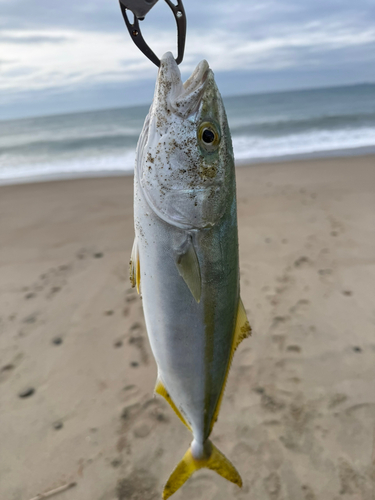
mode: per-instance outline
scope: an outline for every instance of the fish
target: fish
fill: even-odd
[[[234,158],[230,132],[223,102],[216,84],[213,72],[205,60],[201,61],[186,82],[182,83],[181,74],[171,52],[167,52],[161,59],[153,101],[137,144],[134,180],[134,218],[135,236],[130,263],[130,281],[141,295],[147,332],[158,371],[155,392],[164,397],[193,436],[190,447],[169,478],[163,490],[163,500],[174,494],[197,469],[208,468],[241,487],[242,479],[233,465],[208,438],[217,419],[233,355],[241,341],[252,333],[240,295],[238,234]]]

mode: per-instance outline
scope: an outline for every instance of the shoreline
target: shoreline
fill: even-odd
[[[319,160],[334,159],[373,157],[375,162],[375,146],[364,147],[345,149],[326,151],[302,154],[279,156],[263,158],[247,159],[240,159],[235,161],[236,168],[250,167],[260,165],[271,165]],[[0,179],[0,188],[3,186],[61,181],[68,180],[98,178],[126,177],[133,176],[133,170],[120,170],[116,169],[112,170],[108,170],[79,172],[56,173],[44,174],[8,179]]]

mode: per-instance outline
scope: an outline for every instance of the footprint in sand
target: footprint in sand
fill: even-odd
[[[341,234],[345,232],[345,228],[344,224],[333,217],[332,216],[328,216],[328,219],[330,223],[331,227],[330,235],[334,237],[340,236]]]
[[[273,319],[272,326],[273,328],[279,326],[277,325],[283,324],[290,320],[290,317],[288,316],[275,316]]]
[[[144,438],[148,436],[150,434],[151,430],[151,426],[146,423],[142,423],[138,424],[134,427],[133,432],[134,437],[139,438]]]
[[[118,481],[116,490],[117,500],[159,500],[160,494],[157,490],[157,484],[155,478],[145,470],[135,470],[128,476]]]
[[[24,356],[23,353],[18,353],[10,362],[2,366],[0,366],[0,383],[3,382],[9,378],[14,372],[22,360]]]
[[[122,391],[121,398],[122,400],[125,396],[125,400],[128,404],[131,402],[140,401],[141,399],[141,394],[140,390],[137,386],[133,384],[129,384],[124,387]]]
[[[281,497],[280,496],[282,487],[281,485],[281,481],[280,477],[277,472],[271,472],[264,480],[264,487],[268,495],[271,500],[276,500]]]
[[[22,321],[24,323],[30,325],[36,323],[38,317],[38,313],[33,313],[25,317]]]
[[[301,268],[304,266],[310,265],[311,263],[311,261],[309,257],[305,256],[302,256],[300,257],[294,261],[294,267],[297,268]]]
[[[339,405],[343,403],[348,399],[347,395],[340,393],[336,393],[338,394],[334,394],[330,399],[328,406],[330,408],[334,408]]]
[[[122,461],[121,458],[114,458],[116,459],[112,459],[110,463],[113,468],[117,468],[121,466],[122,465]]]
[[[101,251],[97,250],[92,247],[90,248],[83,247],[77,251],[75,255],[78,260],[84,260],[90,258],[100,259],[104,257],[104,253]]]
[[[278,397],[269,395],[270,394],[263,393],[261,397],[261,405],[263,409],[269,412],[275,413],[283,410],[285,406],[285,403],[280,399]]]
[[[29,286],[23,288],[21,293],[28,292],[24,297],[27,301],[36,298],[41,293],[45,293],[45,298],[52,299],[63,289],[67,282],[67,277],[72,268],[71,264],[62,264],[62,265],[52,268],[41,274],[37,280]]]
[[[289,309],[290,313],[294,314],[298,313],[302,313],[306,311],[307,310],[310,303],[311,302],[307,299],[299,299],[296,304]]]
[[[199,472],[201,473],[191,477],[184,487],[184,498],[187,498],[197,500],[215,500],[217,497],[219,492],[217,483],[212,475],[205,472]]]
[[[318,274],[322,276],[331,275],[333,271],[329,268],[324,268],[326,269],[320,269],[318,270]]]
[[[126,425],[127,428],[130,428],[142,410],[142,406],[140,402],[136,402],[138,403],[129,404],[124,407],[121,414],[122,423]]]
[[[296,353],[300,353],[301,351],[301,347],[297,345],[288,345],[286,348],[287,351]]]
[[[15,368],[14,364],[10,363],[5,365],[0,368],[0,383],[4,381],[9,378],[11,374],[14,370]]]
[[[35,393],[35,389],[32,387],[28,387],[22,390],[18,393],[19,398],[26,399],[24,398],[28,398],[34,395]]]
[[[354,468],[348,461],[343,458],[339,460],[338,469],[339,469],[340,487],[340,495],[350,495],[359,494],[362,499],[366,497],[360,495],[364,493],[363,487],[364,479]]]
[[[18,336],[20,337],[24,337],[26,336],[35,330],[38,326],[40,322],[40,313],[38,312],[34,312],[22,318],[21,323],[22,326],[18,332]]]
[[[143,333],[143,326],[139,323],[134,323],[130,329],[131,334],[128,341],[129,345],[134,346],[138,350],[140,357],[141,363],[145,365],[149,364],[149,354],[147,348],[147,344],[146,339]],[[138,366],[137,364],[132,366]]]
[[[166,403],[159,398],[152,398],[143,403],[137,402],[125,406],[121,414],[122,433],[132,431],[136,437],[146,437],[157,424],[162,423],[167,423],[169,420],[167,413]]]
[[[139,401],[124,407],[121,414],[120,427],[118,432],[119,436],[116,447],[118,453],[125,451],[128,455],[132,453],[132,444],[136,445],[136,441],[146,439],[155,432],[158,426],[169,422],[169,418],[167,414],[168,409],[166,407],[167,403],[159,399],[154,398],[148,400],[143,403]]]
[[[302,485],[301,488],[303,492],[304,496],[304,500],[316,500],[316,496],[314,492],[310,486],[306,485]]]
[[[125,297],[124,301],[125,301],[124,307],[122,312],[123,316],[127,317],[130,313],[133,306],[133,305],[138,303],[138,296],[135,288],[128,288],[126,291]]]

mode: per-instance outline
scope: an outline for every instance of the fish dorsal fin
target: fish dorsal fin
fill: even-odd
[[[231,352],[224,381],[219,399],[211,422],[210,433],[212,430],[213,426],[217,420],[228,376],[235,352],[238,347],[243,340],[251,335],[251,329],[244,306],[240,297],[238,306],[236,322],[234,332],[232,345]]]
[[[190,426],[186,421],[179,410],[176,406],[167,390],[166,389],[164,385],[160,380],[158,377],[154,392],[165,398],[176,414],[183,423],[190,431],[192,430]]]
[[[197,303],[200,303],[201,293],[201,276],[199,262],[190,233],[184,243],[180,246],[176,252],[176,260],[175,260],[178,271],[180,275],[184,280]]]
[[[130,280],[132,287],[136,287],[139,295],[140,291],[140,264],[138,246],[137,238],[135,237],[132,250],[129,266]]]

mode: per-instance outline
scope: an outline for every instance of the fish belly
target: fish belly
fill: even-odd
[[[148,205],[135,179],[135,226],[140,262],[141,288],[146,325],[152,350],[158,367],[158,375],[179,411],[190,425],[195,439],[205,442],[211,430],[213,417],[224,385],[231,353],[239,296],[238,248],[235,199],[217,226],[209,229],[187,231],[171,225],[159,218]],[[178,270],[176,263],[179,247],[191,236],[200,267],[202,288],[200,301],[197,302]]]

